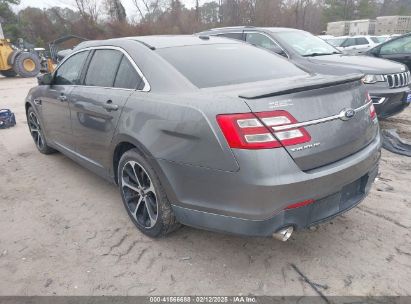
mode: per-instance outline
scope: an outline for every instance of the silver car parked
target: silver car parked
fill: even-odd
[[[100,175],[118,184],[125,207],[132,221],[144,233],[153,237],[162,236],[178,227],[179,223],[211,230],[256,236],[274,236],[285,241],[295,228],[303,228],[330,218],[355,206],[365,197],[376,175],[380,153],[380,140],[376,113],[360,79],[363,75],[327,76],[308,74],[280,56],[244,43],[224,38],[203,36],[152,36],[126,38],[82,43],[62,62],[54,73],[39,77],[39,85],[30,91],[26,100],[27,118],[31,134],[39,151],[46,154],[59,151]]]

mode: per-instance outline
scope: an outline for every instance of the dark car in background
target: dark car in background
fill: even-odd
[[[373,48],[366,53],[368,55],[380,58],[387,59],[399,62],[407,66],[410,71],[411,69],[411,33],[409,33],[404,35],[385,42]]]
[[[342,75],[351,73],[355,71],[363,73],[365,76],[363,80],[370,94],[376,108],[379,118],[385,118],[391,116],[400,112],[409,105],[408,99],[410,79],[410,73],[406,66],[401,64],[377,58],[373,58],[366,56],[356,56],[344,54],[318,37],[304,31],[290,28],[269,28],[247,27],[229,27],[227,28],[219,28],[199,33],[199,35],[221,36],[241,40],[260,47],[267,49],[274,53],[284,56],[298,66],[311,72],[329,75]]]
[[[329,219],[354,207],[365,198],[377,173],[381,145],[378,122],[374,108],[359,74],[336,76],[310,75],[288,61],[265,50],[230,39],[214,37],[180,36],[149,36],[85,42],[78,46],[62,62],[54,73],[40,77],[38,86],[30,90],[26,100],[27,119],[31,135],[39,151],[46,154],[57,150],[118,185],[127,212],[134,224],[144,233],[152,237],[162,236],[178,227],[178,223],[218,231],[257,236],[272,236],[286,240],[295,228],[303,228]]]

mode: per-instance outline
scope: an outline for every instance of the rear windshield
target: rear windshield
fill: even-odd
[[[199,45],[159,49],[157,52],[198,88],[203,88],[220,86],[267,80],[292,76],[304,75],[304,72],[286,60],[265,50],[245,44],[212,44],[208,45]]]

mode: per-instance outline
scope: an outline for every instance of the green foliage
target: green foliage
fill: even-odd
[[[357,6],[358,11],[357,15],[359,19],[366,19],[375,18],[377,14],[377,5],[375,1],[376,0],[360,0],[358,3],[358,8]]]

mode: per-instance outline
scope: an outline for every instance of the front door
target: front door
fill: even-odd
[[[79,84],[82,70],[89,51],[85,51],[74,55],[63,62],[61,66],[55,71],[52,83],[47,90],[44,90],[44,94],[38,102],[41,103],[41,117],[46,133],[47,140],[52,143],[70,150],[74,150],[74,143],[72,133],[70,110],[70,103],[71,93],[75,85]]]

